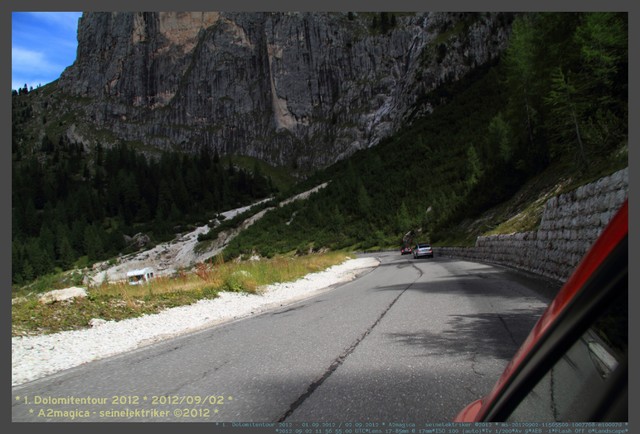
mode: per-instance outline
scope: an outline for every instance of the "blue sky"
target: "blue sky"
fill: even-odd
[[[26,84],[35,88],[39,85],[44,85],[57,79],[65,69],[73,63],[76,57],[77,41],[77,24],[82,12],[12,12],[12,89],[22,88]]]

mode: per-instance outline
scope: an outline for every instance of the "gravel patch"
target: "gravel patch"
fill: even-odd
[[[171,275],[179,269],[189,268],[200,262],[203,262],[222,252],[225,246],[239,233],[263,217],[271,208],[267,208],[253,215],[240,224],[240,228],[233,228],[223,231],[204,252],[196,252],[195,246],[198,242],[198,236],[210,231],[210,225],[201,226],[169,242],[162,243],[148,250],[118,258],[116,265],[110,265],[108,260],[94,265],[95,273],[90,278],[90,283],[98,285],[105,281],[113,282],[126,280],[128,271],[150,267],[154,269],[156,276]],[[310,195],[326,187],[328,183],[326,182],[281,202],[278,206],[283,206],[294,201],[307,199]],[[221,213],[227,221],[255,206],[271,200],[273,198],[268,198],[250,205]]]
[[[217,299],[200,301],[195,304],[168,309],[157,314],[119,321],[92,321],[93,328],[38,336],[12,337],[12,385],[15,386],[89,362],[136,349],[150,344],[233,320],[246,317],[295,302],[354,279],[359,275],[378,265],[379,261],[374,258],[358,258],[349,260],[323,271],[310,274],[296,281],[271,285],[263,288],[259,295],[222,292]]]

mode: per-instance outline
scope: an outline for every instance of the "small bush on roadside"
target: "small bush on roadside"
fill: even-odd
[[[240,270],[235,272],[234,272],[227,276],[224,282],[223,288],[228,291],[233,292],[243,292],[256,293],[257,287],[258,286],[256,280],[252,277],[250,273],[244,270]]]

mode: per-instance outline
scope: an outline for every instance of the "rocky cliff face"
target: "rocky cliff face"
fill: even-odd
[[[396,130],[414,114],[430,110],[420,98],[444,82],[456,80],[473,68],[491,60],[505,47],[509,31],[510,18],[502,14],[459,14],[437,13],[398,14],[360,13],[174,13],[85,13],[79,23],[77,61],[64,72],[59,82],[60,89],[82,103],[82,114],[77,122],[89,123],[96,130],[108,130],[119,139],[138,141],[154,147],[193,150],[205,145],[220,152],[253,156],[277,165],[293,165],[302,169],[326,166],[360,149],[372,146]],[[85,130],[73,124],[74,140],[93,141]]]

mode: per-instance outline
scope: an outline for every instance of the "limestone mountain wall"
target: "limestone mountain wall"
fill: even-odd
[[[77,61],[60,76],[59,89],[72,97],[78,114],[68,132],[89,146],[95,139],[93,131],[108,131],[99,140],[127,140],[162,149],[197,150],[202,144],[223,154],[240,154],[256,157],[277,165],[292,165],[309,169],[323,167],[376,143],[394,132],[408,119],[431,110],[433,105],[423,97],[442,84],[458,80],[473,69],[496,58],[506,47],[513,14],[493,13],[448,13],[432,12],[389,14],[383,25],[381,13],[324,13],[318,12],[256,13],[202,12],[86,12],[79,21]]]

